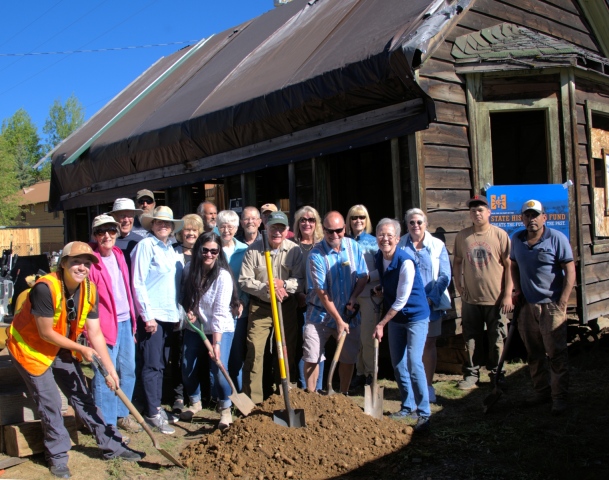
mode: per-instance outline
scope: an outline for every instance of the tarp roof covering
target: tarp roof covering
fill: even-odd
[[[53,169],[50,200],[52,208],[72,208],[110,201],[119,196],[131,196],[140,185],[162,188],[188,184],[218,176],[256,169],[265,164],[297,160],[345,148],[344,142],[380,141],[383,135],[409,133],[426,127],[435,115],[433,103],[414,81],[413,67],[425,54],[428,42],[469,0],[452,1],[436,0],[297,0],[159,60],[52,152]],[[387,115],[380,115],[376,124],[363,114],[397,106]],[[326,129],[318,130],[320,125],[334,125],[337,134],[333,140]],[[350,126],[340,125],[345,118]]]

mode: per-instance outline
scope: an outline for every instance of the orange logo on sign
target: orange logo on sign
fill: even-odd
[[[507,197],[504,193],[503,195],[491,195],[491,209],[495,210],[496,209],[503,209],[503,210],[507,209]]]

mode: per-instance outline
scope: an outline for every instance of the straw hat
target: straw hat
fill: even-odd
[[[141,214],[144,210],[136,208],[133,200],[128,198],[117,198],[114,203],[112,211],[108,212],[109,215],[123,211],[131,211],[135,215]]]
[[[153,214],[149,216],[145,215],[140,218],[141,226],[150,232],[152,228],[152,224],[153,220],[160,220],[172,222],[174,225],[174,233],[180,231],[183,227],[183,220],[174,220],[172,209],[166,206],[159,206],[154,209]]]

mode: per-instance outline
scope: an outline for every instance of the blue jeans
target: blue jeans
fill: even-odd
[[[420,417],[427,417],[431,416],[427,383],[422,357],[428,329],[428,319],[404,323],[388,322],[388,337],[391,360],[401,397],[401,408],[413,412],[417,410]]]
[[[237,391],[242,392],[242,373],[245,357],[248,319],[247,314],[235,320],[235,328],[233,341],[228,362],[228,371]]]
[[[116,342],[114,346],[107,345],[108,352],[118,374],[120,382],[120,387],[130,401],[132,398],[136,379],[135,370],[135,342],[133,337],[131,321],[124,321],[118,323]],[[129,411],[117,395],[108,388],[103,377],[93,365],[94,375],[92,383],[92,387],[95,404],[100,409],[107,424],[113,425],[117,425],[117,418],[125,417],[129,415]]]
[[[182,376],[185,390],[192,404],[201,400],[201,393],[198,372],[198,368],[201,355],[209,355],[207,350],[200,336],[196,333],[189,330],[184,330],[182,368]],[[218,401],[218,409],[229,408],[233,403],[227,398],[232,392],[229,384],[220,370],[213,360],[210,363],[210,379],[212,395],[217,395]],[[233,340],[234,332],[225,332],[222,334],[221,349],[221,356],[220,360],[223,365],[227,365],[229,358]]]

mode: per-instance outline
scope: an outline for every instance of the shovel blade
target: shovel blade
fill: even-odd
[[[185,468],[183,464],[166,450],[159,448],[157,448],[158,452],[161,454],[175,465],[181,468]]]
[[[237,409],[245,416],[249,415],[256,405],[254,403],[245,393],[235,393],[229,396],[229,398]]]
[[[367,385],[365,387],[365,400],[364,413],[365,413],[377,419],[381,419],[383,415],[383,407],[384,387],[377,387],[375,392],[371,386]]]
[[[280,410],[274,411],[273,415],[273,419],[276,424],[292,428],[297,428],[306,427],[305,417],[303,409],[297,409],[295,410]]]
[[[499,400],[503,394],[502,390],[500,388],[496,387],[491,394],[486,397],[483,402],[483,412],[486,414]]]

